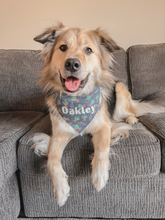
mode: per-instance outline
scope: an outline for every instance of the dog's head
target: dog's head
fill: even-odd
[[[86,94],[93,90],[95,86],[113,86],[114,82],[114,78],[110,71],[110,67],[112,66],[112,62],[113,58],[111,53],[115,51],[120,49],[107,33],[99,29],[93,30],[86,30],[77,28],[73,28],[65,27],[61,22],[58,26],[48,29],[43,33],[33,39],[45,45],[44,46],[42,54],[45,60],[41,82],[45,86],[46,90],[60,90],[60,92],[65,92],[71,95],[77,95]]]

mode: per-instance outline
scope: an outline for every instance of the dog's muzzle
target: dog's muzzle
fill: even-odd
[[[76,92],[79,90],[77,89],[82,89],[85,85],[88,80],[89,74],[87,76],[84,80],[80,80],[79,77],[79,76],[81,69],[81,64],[80,60],[79,60],[75,58],[70,58],[65,61],[65,65],[64,66],[66,71],[65,76],[66,78],[64,79],[60,73],[60,76],[62,84],[66,91],[72,92]]]

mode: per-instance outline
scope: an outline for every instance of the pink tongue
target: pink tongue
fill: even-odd
[[[79,88],[80,84],[80,80],[76,78],[72,77],[68,77],[65,82],[65,84],[66,88],[70,91],[75,91]]]

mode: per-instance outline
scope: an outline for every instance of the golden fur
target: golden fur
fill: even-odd
[[[86,95],[93,91],[94,87],[98,86],[102,87],[103,91],[101,94],[98,112],[94,118],[81,134],[82,135],[88,133],[92,134],[92,139],[94,146],[94,156],[92,162],[92,181],[97,191],[100,191],[106,184],[108,180],[109,155],[110,149],[110,144],[114,143],[122,136],[127,136],[130,128],[127,124],[118,122],[125,120],[132,125],[137,122],[136,116],[140,116],[140,111],[137,112],[139,102],[133,100],[125,85],[121,82],[116,83],[116,79],[113,75],[109,67],[112,67],[113,63],[113,59],[112,52],[120,49],[107,33],[99,29],[87,31],[83,29],[66,27],[62,24],[60,24],[55,27],[47,29],[45,32],[35,38],[35,40],[45,45],[44,46],[42,56],[44,59],[44,67],[42,71],[42,75],[41,82],[47,95],[47,104],[49,108],[52,125],[52,135],[50,138],[43,134],[43,138],[35,138],[35,141],[41,143],[35,145],[35,151],[39,154],[46,154],[48,158],[47,166],[52,180],[54,192],[57,201],[60,206],[64,205],[69,195],[70,189],[67,180],[67,176],[61,165],[61,158],[64,150],[68,142],[75,137],[79,135],[79,133],[63,120],[56,108],[54,92],[58,90],[73,96],[80,95]],[[71,92],[66,89],[61,80],[62,78],[64,80],[71,75],[65,68],[65,61],[70,58],[75,58],[79,60],[81,64],[81,67],[77,75],[78,79],[85,84],[82,88],[80,87],[75,92]],[[108,110],[107,101],[111,96],[114,86],[116,90],[116,105],[114,113],[114,118],[110,117]],[[88,54],[90,48],[92,49],[92,53]],[[44,146],[48,144],[48,148]]]

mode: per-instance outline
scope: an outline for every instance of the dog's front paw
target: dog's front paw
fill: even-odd
[[[50,136],[47,135],[43,133],[37,133],[32,139],[34,143],[32,147],[30,148],[34,149],[34,152],[39,156],[47,156],[48,147],[50,140]]]
[[[109,176],[108,170],[108,166],[107,162],[106,162],[102,160],[98,160],[100,161],[93,160],[92,163],[93,167],[92,174],[92,181],[94,186],[98,192],[104,188],[108,180]]]
[[[135,116],[130,115],[132,116],[128,116],[126,119],[126,122],[130,124],[135,124],[139,121],[138,120]]]
[[[54,185],[53,189],[54,187],[54,193],[56,200],[59,205],[59,206],[63,206],[66,202],[70,194],[70,187],[69,187],[66,174],[63,174],[63,176],[59,178],[57,178],[53,184]]]

